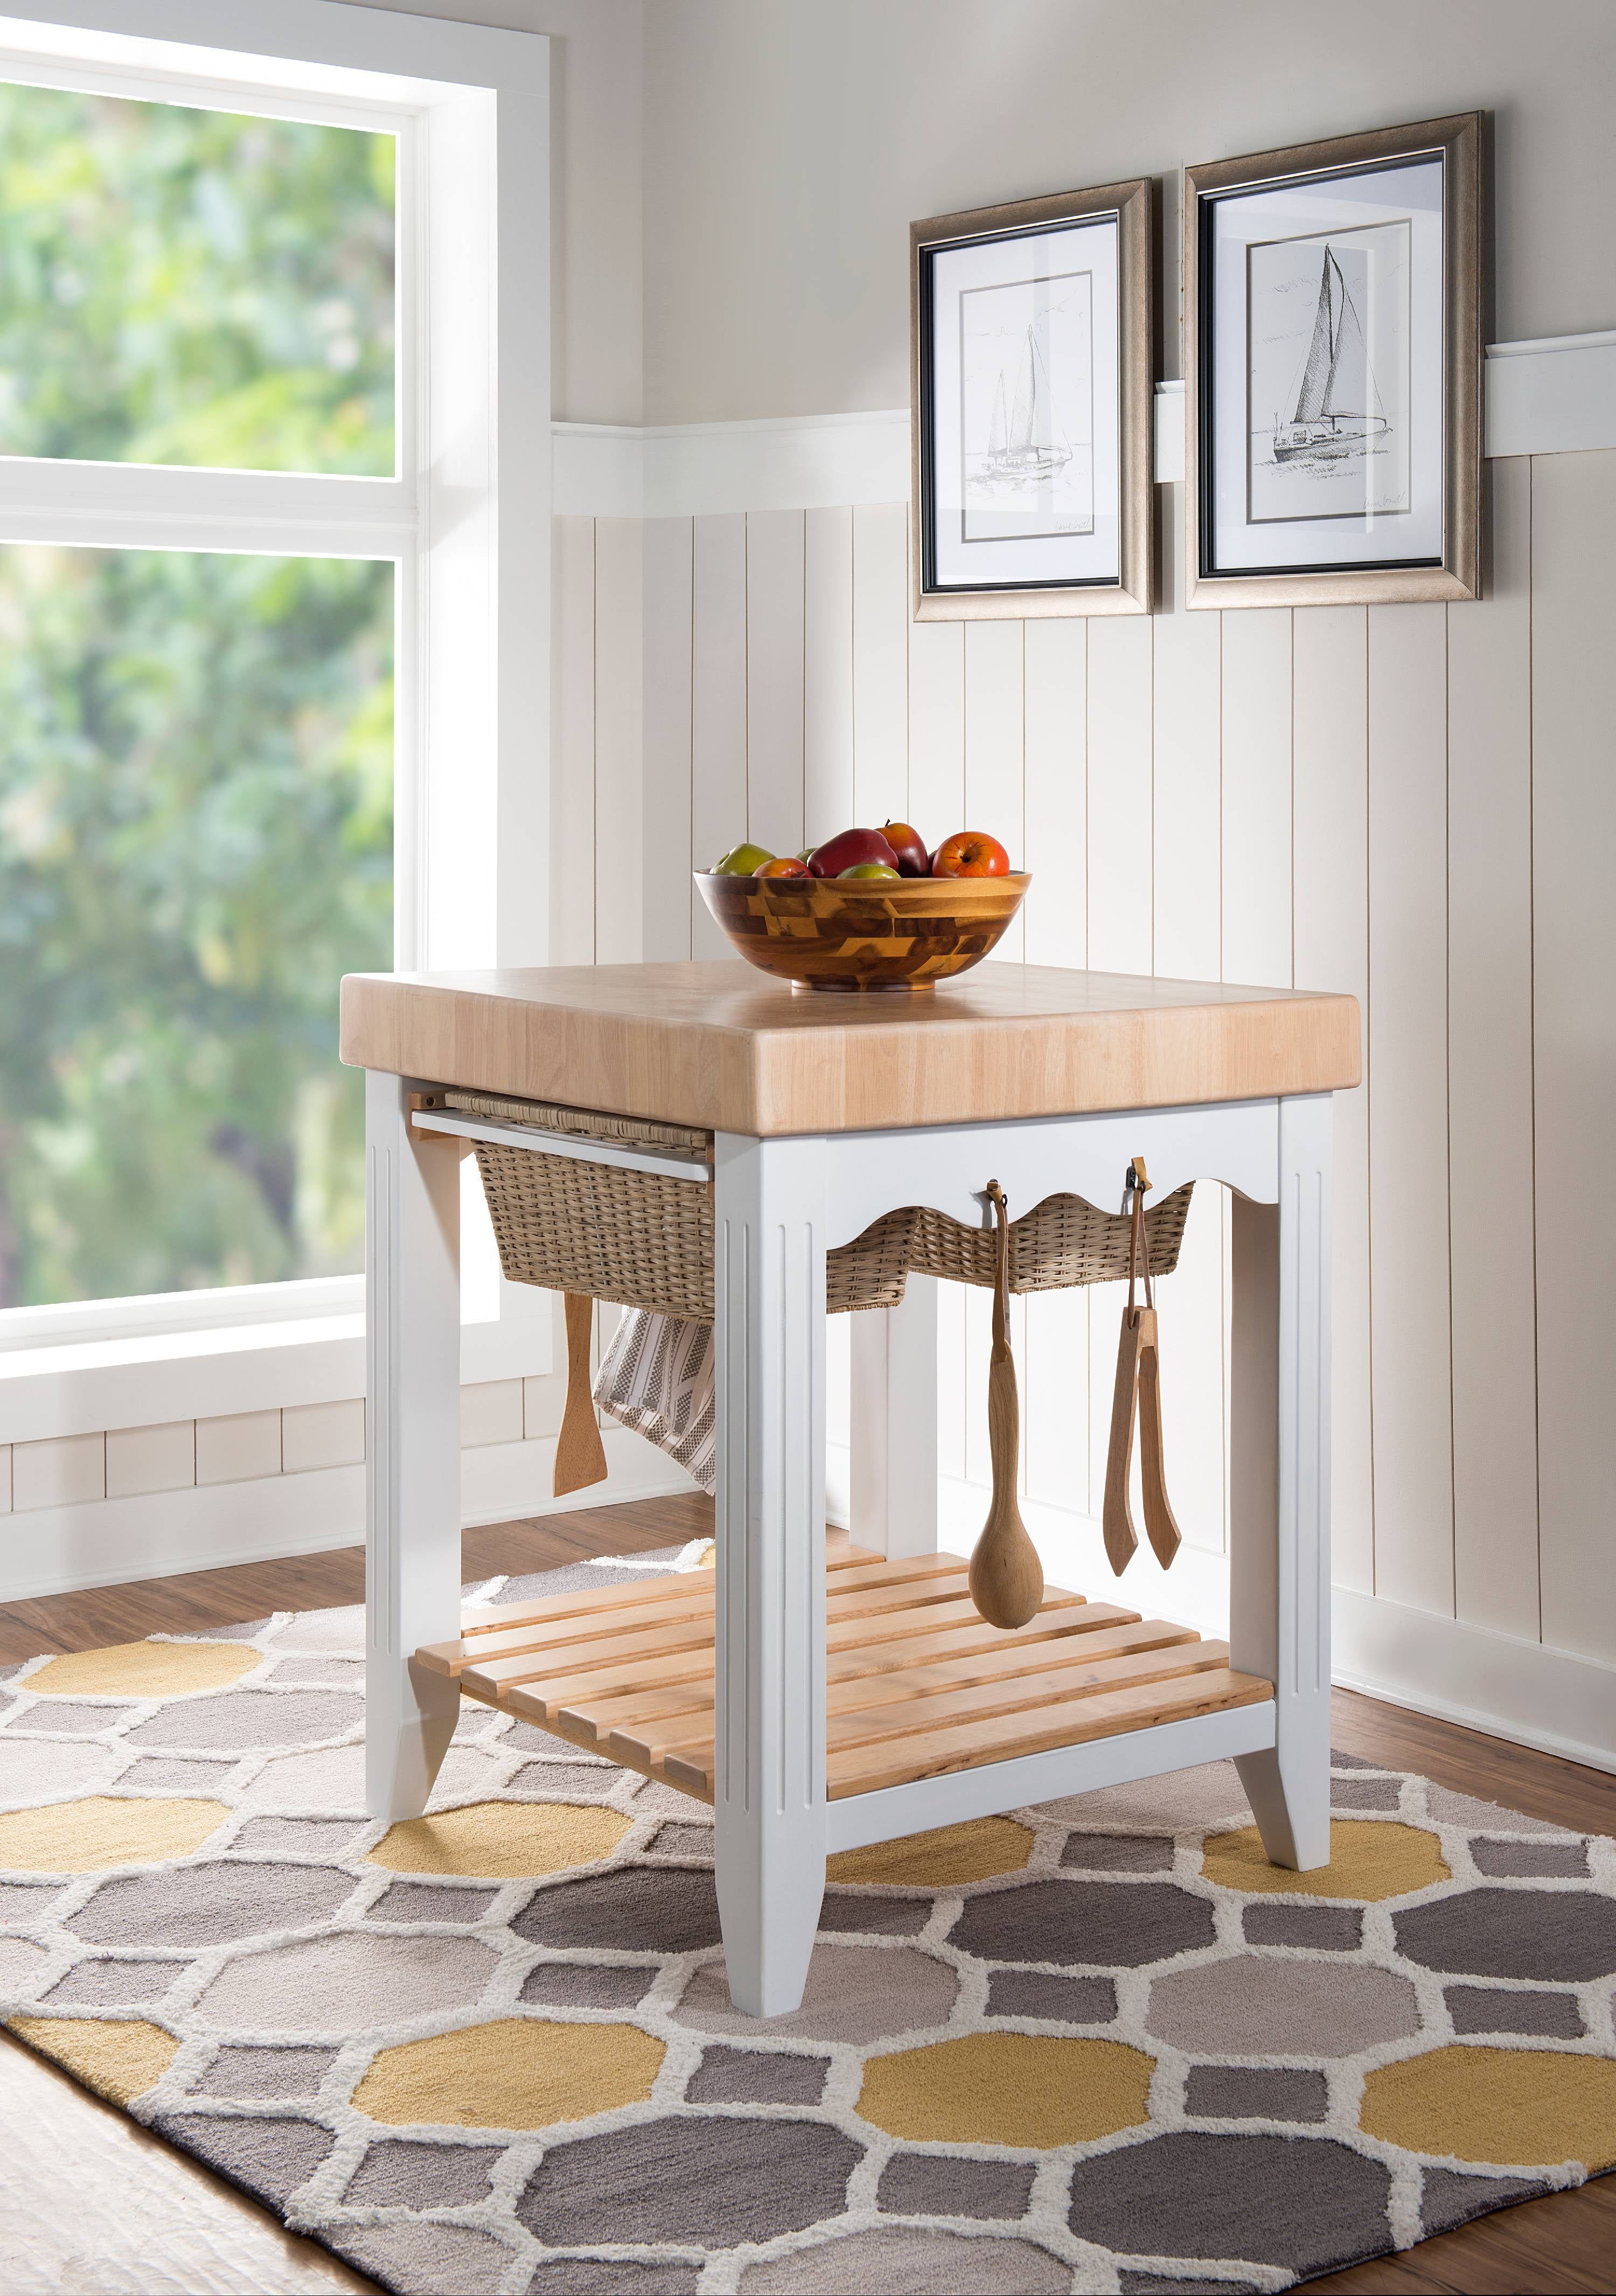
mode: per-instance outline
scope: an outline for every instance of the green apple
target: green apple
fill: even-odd
[[[865,862],[854,865],[838,873],[839,881],[858,880],[898,881],[902,873],[897,869],[878,862]]]
[[[776,857],[756,843],[742,842],[726,853],[716,864],[712,873],[751,877],[763,865]]]

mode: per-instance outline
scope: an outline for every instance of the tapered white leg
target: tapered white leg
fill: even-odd
[[[459,1432],[459,1150],[456,1143],[410,1131],[406,1079],[372,1072],[367,1075],[367,1537],[366,1798],[373,1816],[408,1817],[422,1811],[454,1728],[460,1702],[456,1685],[414,1666],[411,1654],[422,1644],[457,1636],[460,1617]]]
[[[818,1919],[824,1881],[824,1142],[815,1137],[762,1141],[719,1134],[715,1145],[715,1234],[717,1438],[716,1874],[729,1988],[734,2006],[752,2015],[778,2015],[800,2006]]]
[[[895,1559],[936,1553],[938,1546],[937,1278],[910,1275],[902,1304],[890,1309],[857,1311],[851,1315],[851,1532],[856,1543]]]
[[[1332,1100],[1320,1095],[1280,1101],[1279,1107],[1279,1201],[1276,1208],[1235,1198],[1231,1499],[1231,1654],[1233,1665],[1274,1680],[1277,1738],[1274,1749],[1238,1758],[1237,1765],[1270,1860],[1305,1872],[1327,1863],[1330,1853],[1330,1322]]]

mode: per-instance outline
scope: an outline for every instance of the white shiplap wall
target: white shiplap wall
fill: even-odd
[[[1185,613],[1175,592],[1181,490],[1160,488],[1164,594],[1153,617],[915,626],[908,618],[907,508],[899,502],[657,518],[556,520],[555,961],[722,954],[687,876],[745,834],[783,851],[853,821],[909,816],[931,837],[968,822],[997,832],[1036,874],[1012,958],[1353,992],[1363,1001],[1367,1079],[1339,1109],[1335,1456],[1338,1663],[1400,1696],[1616,1760],[1616,1577],[1605,1563],[1616,1436],[1605,1397],[1615,1352],[1616,1224],[1601,1184],[1616,1125],[1614,723],[1616,453],[1592,451],[1489,463],[1492,567],[1482,603]],[[1084,1528],[1099,1489],[1118,1304],[1107,1290],[1017,1302],[1028,1502],[1043,1522]],[[1210,1560],[1226,1546],[1226,1207],[1210,1188],[1197,1202],[1181,1268],[1164,1292],[1169,1470],[1185,1538]],[[985,1480],[986,1294],[944,1295],[942,1469],[956,1483]],[[1547,1677],[1527,1644],[1566,1657]]]

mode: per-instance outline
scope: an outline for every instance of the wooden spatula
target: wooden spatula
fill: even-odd
[[[553,1492],[555,1496],[603,1480],[609,1472],[593,1403],[590,1357],[594,1301],[589,1295],[569,1292],[563,1295],[568,1361],[568,1382],[563,1414],[554,1464]]]
[[[1009,1231],[1006,1201],[998,1182],[992,1180],[986,1191],[996,1207],[997,1250],[988,1405],[993,1486],[989,1514],[969,1562],[968,1584],[975,1605],[985,1621],[1005,1629],[1017,1628],[1036,1615],[1043,1598],[1044,1578],[1037,1552],[1021,1520],[1016,1496],[1019,1443],[1019,1406],[1014,1363],[1008,1339]]]

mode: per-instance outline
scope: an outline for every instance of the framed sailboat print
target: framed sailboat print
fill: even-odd
[[[1470,598],[1479,594],[1481,427],[1481,114],[1466,114],[1185,169],[1184,196],[1186,373],[1186,603],[1192,607]]]
[[[911,225],[913,583],[916,619],[1148,612],[1152,589],[1152,181],[1136,180],[933,218]]]

